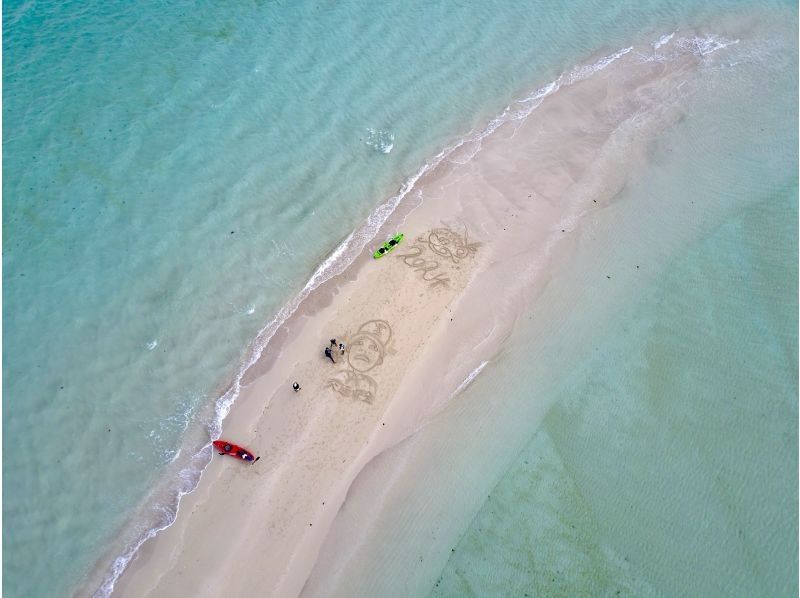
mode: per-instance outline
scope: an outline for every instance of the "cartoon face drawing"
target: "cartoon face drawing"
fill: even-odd
[[[345,335],[347,351],[347,367],[336,372],[327,380],[325,387],[333,390],[341,396],[369,404],[374,402],[378,387],[376,381],[364,373],[381,364],[392,336],[392,328],[386,320],[374,319],[363,323],[352,337]]]
[[[348,352],[348,364],[355,370],[359,372],[365,372],[381,364],[386,351],[386,347],[392,336],[391,326],[384,320],[370,320],[361,325],[356,333],[350,340]]]
[[[463,236],[448,228],[437,228],[430,231],[428,236],[427,243],[432,251],[438,255],[451,259],[454,263],[458,263],[458,260],[466,257],[477,248],[479,244],[467,242],[466,231]]]
[[[382,363],[384,352],[383,346],[377,338],[372,335],[364,333],[358,333],[351,339],[348,351],[348,364],[355,370],[359,372],[365,372]]]

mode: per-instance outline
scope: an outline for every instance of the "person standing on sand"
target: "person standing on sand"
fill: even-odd
[[[330,345],[332,348],[336,348],[337,344],[337,342],[335,338],[331,338],[333,339],[330,339]]]
[[[343,343],[339,343],[339,348],[342,355],[345,353],[345,344]]]
[[[301,389],[300,385],[296,382],[295,381],[292,385],[293,390],[296,392],[297,392]]]
[[[336,363],[332,355],[331,349],[330,347],[326,347],[324,352],[326,357],[330,359],[334,364]]]

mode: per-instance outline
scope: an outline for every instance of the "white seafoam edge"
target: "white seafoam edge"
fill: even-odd
[[[479,375],[484,368],[490,362],[485,360],[467,376],[451,395],[453,397],[458,395],[472,383],[475,378]]]
[[[113,591],[116,582],[145,542],[173,524],[177,517],[182,497],[196,489],[211,458],[211,440],[219,436],[223,422],[241,391],[241,383],[248,369],[256,363],[279,328],[293,315],[308,296],[321,285],[344,272],[355,260],[405,198],[415,187],[417,181],[463,147],[473,144],[463,162],[454,158],[453,162],[466,163],[480,151],[481,141],[506,123],[524,119],[548,97],[561,88],[583,80],[602,70],[634,49],[630,46],[603,57],[588,65],[578,65],[527,96],[506,107],[500,115],[492,119],[482,131],[473,135],[469,134],[441,151],[405,182],[397,193],[375,209],[364,224],[349,234],[333,252],[315,271],[300,292],[273,317],[257,334],[248,357],[240,367],[230,387],[215,403],[215,419],[208,425],[209,443],[191,456],[189,464],[178,473],[179,483],[174,495],[173,506],[158,504],[152,506],[151,510],[162,515],[162,522],[142,532],[124,553],[115,558],[101,585],[93,594],[93,598],[107,598]],[[702,57],[741,41],[713,35],[678,38],[674,44],[678,52],[671,55],[654,54],[650,56],[636,53],[643,60],[668,60],[677,54],[689,53]],[[453,397],[463,391],[480,373],[489,362],[483,361],[457,388]],[[651,46],[656,51],[674,39],[674,32],[660,36]]]

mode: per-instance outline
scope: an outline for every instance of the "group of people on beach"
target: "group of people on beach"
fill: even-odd
[[[337,363],[333,358],[332,348],[334,351],[337,347],[337,342],[335,338],[330,340],[330,346],[327,346],[324,351],[325,357],[329,358],[333,363]],[[340,354],[344,355],[345,351],[345,347],[344,343],[338,343],[338,349],[340,350]]]
[[[346,349],[345,344],[341,342],[337,343],[336,339],[330,339],[330,345],[325,347],[324,352],[325,357],[329,359],[335,364],[336,362],[333,357],[333,350],[339,349],[341,355],[344,355]],[[298,382],[294,382],[292,385],[293,391],[298,392],[301,388]]]

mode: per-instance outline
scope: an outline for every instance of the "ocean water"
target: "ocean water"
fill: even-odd
[[[211,453],[204,447],[236,395],[238,379],[284,317],[324,279],[341,270],[362,249],[417,175],[439,151],[480,129],[508,103],[589,56],[629,45],[633,39],[668,34],[686,23],[713,24],[715,18],[749,11],[797,18],[792,5],[713,2],[581,3],[474,3],[264,2],[224,5],[180,3],[136,6],[123,2],[4,3],[3,10],[3,488],[3,590],[10,596],[68,595],[99,562],[105,594],[141,539],[172,520],[179,494],[191,488]],[[791,207],[797,188],[785,165],[796,157],[796,130],[794,65],[763,90],[747,86],[747,132],[754,133],[766,111],[769,136],[735,146],[733,167],[722,161],[703,170],[712,191],[741,171],[745,181],[768,181],[763,187],[734,186],[737,193],[753,192],[752,206],[778,196]],[[743,258],[778,278],[796,254],[793,227],[776,241],[777,257],[753,250]],[[759,340],[787,321],[770,296],[757,290],[726,308],[744,311],[758,298]],[[558,448],[558,431],[603,403],[571,406],[567,390],[541,432]],[[719,122],[694,135],[694,161],[714,148]],[[738,247],[739,228],[756,238],[775,223],[746,221],[721,242]],[[621,360],[649,338],[649,328],[628,345],[607,342],[607,354]],[[796,364],[796,321],[785,329],[781,349]],[[784,372],[774,392],[776,401],[797,390]],[[580,448],[554,450],[564,464],[581,459]],[[751,363],[767,354],[755,339],[744,351]],[[724,114],[740,116],[739,97],[721,103]],[[627,381],[619,385],[632,397],[641,382]],[[491,372],[491,366],[476,379],[472,393]]]
[[[503,474],[454,546],[452,555],[434,584],[431,596],[496,595],[669,595],[794,596],[797,592],[797,501],[796,306],[797,186],[789,184],[728,219],[713,234],[678,257],[646,297],[620,319],[617,330],[580,361],[541,426]]]

